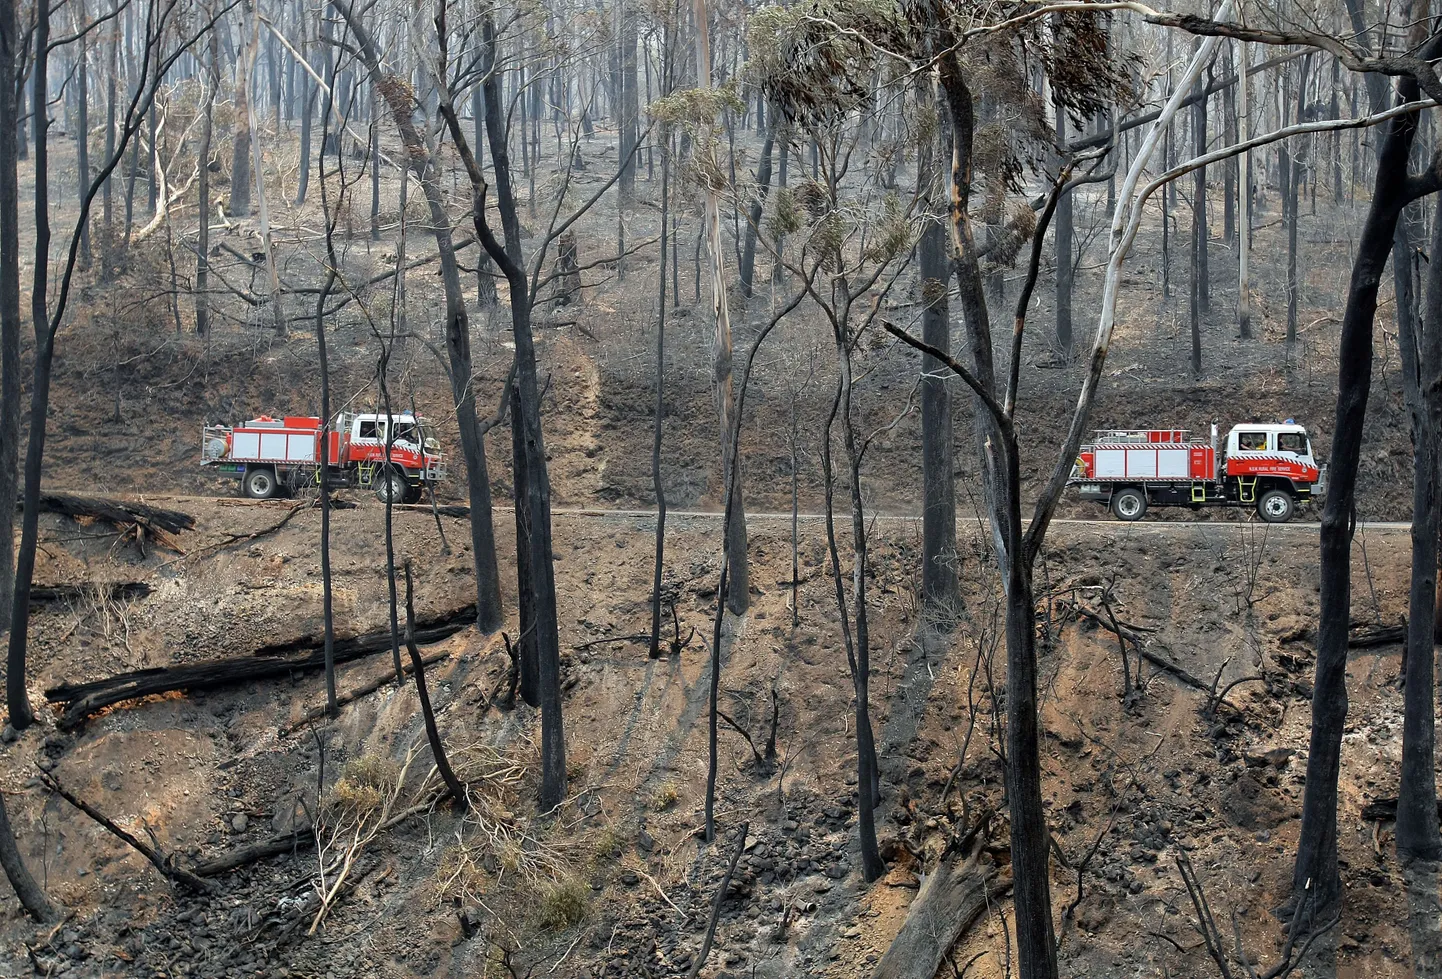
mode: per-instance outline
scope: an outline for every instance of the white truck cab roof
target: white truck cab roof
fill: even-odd
[[[1245,431],[1276,433],[1306,433],[1305,426],[1293,423],[1249,423],[1236,424],[1231,431],[1247,430]]]
[[[408,412],[398,412],[392,413],[389,417],[394,419],[399,423],[414,422],[418,420],[418,417],[407,411]],[[381,420],[388,417],[384,412],[372,412],[370,413],[358,413],[352,416],[354,418],[368,420]],[[424,422],[428,419],[421,417],[419,420]]]

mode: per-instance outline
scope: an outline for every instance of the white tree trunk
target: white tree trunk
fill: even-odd
[[[747,562],[745,517],[741,501],[739,460],[730,436],[735,405],[732,374],[732,342],[725,276],[719,193],[720,165],[716,158],[714,124],[709,119],[698,134],[696,145],[702,177],[706,182],[705,231],[710,269],[712,301],[715,323],[713,342],[714,382],[722,442],[723,506],[732,501],[731,516],[726,529],[730,587],[727,596],[727,605],[735,615],[745,612],[749,603],[749,578]],[[712,88],[709,26],[706,0],[694,0],[698,87],[704,89]]]

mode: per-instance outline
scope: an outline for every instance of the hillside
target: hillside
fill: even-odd
[[[800,624],[788,616],[789,547],[784,523],[760,522],[753,529],[757,592],[751,614],[736,623],[722,680],[726,710],[763,747],[776,694],[776,766],[758,764],[742,739],[724,728],[717,844],[696,839],[705,768],[706,639],[718,565],[714,520],[687,517],[672,524],[668,574],[685,651],[656,663],[623,637],[646,629],[649,519],[557,517],[557,555],[572,796],[554,819],[533,814],[536,718],[530,708],[501,705],[506,659],[500,639],[463,632],[436,648],[427,677],[448,746],[476,801],[466,817],[424,801],[434,788],[412,687],[389,684],[345,707],[338,724],[297,723],[324,698],[316,674],[120,705],[65,733],[48,722],[5,746],[4,780],[25,856],[75,915],[44,943],[12,918],[7,974],[26,972],[25,934],[40,968],[70,976],[490,975],[504,947],[519,966],[568,975],[676,975],[693,953],[738,823],[750,820],[749,842],[723,910],[712,974],[857,976],[887,946],[926,867],[953,828],[1000,802],[989,679],[997,610],[980,538],[966,538],[966,614],[951,637],[915,632],[914,530],[888,523],[877,531],[875,720],[884,761],[883,837],[894,858],[891,874],[867,888],[854,861],[854,745],[848,735],[849,687],[816,522],[803,523]],[[1168,968],[1173,976],[1208,976],[1172,856],[1188,852],[1216,906],[1242,909],[1247,945],[1265,962],[1276,954],[1267,917],[1289,874],[1304,757],[1288,747],[1305,741],[1316,558],[1304,526],[1254,536],[1239,526],[1060,526],[1045,557],[1049,620],[1045,641],[1046,799],[1061,850],[1075,867],[1091,852],[1077,904],[1062,924],[1064,965],[1073,976]],[[44,583],[146,580],[155,590],[142,600],[49,605],[37,616],[32,697],[58,682],[95,679],[125,669],[233,655],[316,631],[318,514],[304,510],[273,535],[227,542],[274,525],[291,504],[166,498],[199,521],[180,555],[131,547],[60,518],[47,518]],[[1340,974],[1404,975],[1408,888],[1361,806],[1394,793],[1399,709],[1396,647],[1359,651],[1351,672],[1352,720],[1345,759],[1342,844],[1348,879],[1369,895],[1326,944]],[[421,808],[361,848],[326,925],[306,938],[316,907],[317,855],[308,848],[219,877],[217,894],[199,899],[171,889],[151,866],[40,787],[36,766],[188,866],[305,824],[319,797],[337,821],[336,779],[373,778],[393,813]],[[344,635],[385,626],[381,507],[365,499],[334,516],[338,627]],[[1236,686],[1213,718],[1204,694],[1149,666],[1135,701],[1123,706],[1115,636],[1065,611],[1113,576],[1120,615],[1148,632],[1148,647],[1201,679],[1264,678]],[[446,555],[428,514],[397,514],[398,554],[415,562],[420,616],[463,606],[470,578],[463,545]],[[1395,621],[1405,597],[1405,533],[1371,530],[1359,589],[1355,617]],[[341,692],[386,674],[384,653],[342,669]],[[986,917],[956,956],[993,949],[1002,919]],[[1077,894],[1075,871],[1056,869],[1059,911]],[[985,954],[971,974],[1001,976],[1001,963]],[[993,815],[986,839],[1005,842],[1005,819]],[[324,837],[328,862],[346,840]],[[461,525],[445,521],[453,548]],[[410,755],[404,788],[393,782]]]

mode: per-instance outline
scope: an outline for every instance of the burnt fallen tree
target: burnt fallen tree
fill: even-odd
[[[392,508],[399,511],[408,511],[432,513],[451,518],[469,518],[471,510],[469,506],[463,505],[438,505],[434,507],[427,504],[402,504],[396,505]]]
[[[1348,632],[1348,648],[1368,648],[1401,643],[1406,640],[1406,623],[1395,625],[1374,625],[1358,626],[1354,624]]]
[[[317,844],[313,826],[306,824],[291,831],[262,842],[226,851],[218,855],[195,863],[191,869],[198,878],[214,877],[262,860],[312,849]]]
[[[263,647],[253,655],[215,659],[177,666],[133,671],[94,681],[56,686],[44,691],[48,701],[64,706],[57,723],[64,729],[75,728],[93,713],[126,700],[173,692],[201,692],[257,680],[282,677],[324,668],[325,656],[319,640],[309,635],[288,643]],[[474,604],[418,623],[414,635],[417,644],[431,644],[445,639],[469,627],[475,620]],[[391,636],[388,629],[336,640],[333,649],[336,664],[391,650]]]
[[[32,604],[51,603],[97,598],[102,598],[118,601],[138,600],[147,597],[154,591],[151,584],[141,581],[78,584],[34,585],[31,590],[30,599]]]
[[[1361,815],[1364,820],[1390,822],[1396,820],[1399,802],[1396,796],[1375,799],[1365,804],[1361,809]],[[1442,799],[1437,802],[1437,810],[1439,822],[1442,822]]]
[[[978,847],[968,856],[952,852],[928,875],[911,905],[900,930],[872,973],[872,979],[928,979],[935,976],[945,957],[961,936],[1010,889],[1010,881],[1000,878],[996,865],[982,859]]]
[[[77,496],[69,494],[51,493],[40,495],[40,511],[69,517],[73,519],[105,522],[124,532],[134,532],[138,541],[147,536],[170,549],[176,549],[175,535],[194,528],[195,518],[187,513],[155,507],[137,502]]]
[[[316,831],[313,825],[308,821],[289,831],[261,842],[226,851],[195,863],[189,872],[198,878],[214,877],[275,857],[297,854],[315,848],[317,840]],[[388,830],[428,810],[449,797],[449,791],[445,789],[427,796],[415,805],[394,814],[379,825],[378,831]]]

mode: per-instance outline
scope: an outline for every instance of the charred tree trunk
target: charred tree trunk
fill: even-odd
[[[978,421],[978,454],[987,476],[986,494],[996,554],[1006,574],[1007,681],[1006,685],[1008,766],[1005,781],[1010,817],[1016,936],[1020,973],[1030,979],[1057,979],[1058,967],[1050,898],[1048,833],[1042,795],[1035,639],[1035,612],[1029,560],[1021,536],[1019,474],[1015,439],[977,395],[974,399]],[[954,149],[952,180],[952,236],[963,317],[970,341],[975,379],[983,390],[996,391],[989,316],[968,209],[972,190],[975,123],[972,95],[950,44],[949,31],[943,29],[939,41],[944,52],[938,63],[951,119]]]
[[[535,636],[535,658],[538,700],[542,715],[542,769],[541,806],[549,810],[564,801],[567,778],[562,714],[558,624],[552,552],[550,489],[540,415],[540,397],[531,324],[531,304],[524,275],[518,265],[501,262],[502,251],[493,240],[486,248],[505,274],[510,285],[517,368],[512,424],[520,430],[520,454],[512,459],[514,470],[524,472],[525,497],[516,499],[517,521],[525,523],[525,533],[517,538],[527,542],[528,581],[523,584],[530,594]],[[503,216],[519,227],[514,198],[500,174],[508,172],[508,153],[492,139],[492,157],[497,177],[497,200]],[[485,198],[477,202],[478,214]]]
[[[255,185],[258,208],[258,222],[270,288],[269,302],[275,336],[282,338],[288,336],[288,323],[285,315],[283,293],[271,228],[261,145],[258,133],[251,132],[249,140],[251,171]],[[252,74],[258,57],[261,26],[258,9],[252,14],[251,33],[245,58],[249,65],[248,75]],[[246,108],[248,116],[255,114],[249,101]],[[179,317],[177,312],[177,331],[179,331]]]
[[[404,561],[406,621],[405,632],[405,643],[413,669],[417,695],[421,708],[424,725],[438,773],[451,795],[458,812],[465,812],[469,807],[469,798],[465,785],[458,779],[450,765],[436,722],[424,674],[424,664],[415,639],[415,620],[411,560]]]
[[[639,14],[635,0],[619,0],[620,31],[618,59],[620,100],[618,117],[619,139],[618,156],[621,168],[618,191],[623,211],[634,203],[637,162],[636,148],[638,140],[639,97],[638,88],[638,30]]]
[[[380,214],[381,207],[380,172],[381,163],[379,114],[380,96],[373,93],[373,105],[370,129],[370,158],[369,162],[371,174],[370,237],[372,241],[379,241],[381,237]]]
[[[251,208],[251,157],[252,123],[250,105],[250,81],[254,60],[253,46],[247,42],[236,64],[235,103],[235,128],[231,166],[230,194],[228,211],[231,215],[244,217],[249,215]],[[245,7],[248,13],[250,4],[246,2]]]
[[[1070,236],[1074,221],[1071,212],[1071,192],[1065,192],[1057,202],[1057,215],[1054,224],[1054,242],[1057,254],[1057,352],[1069,361],[1076,353],[1076,346],[1071,338],[1071,286],[1074,276],[1073,252],[1074,246]],[[1057,104],[1057,144],[1061,143],[1066,135],[1066,110]]]
[[[323,59],[322,76],[324,87],[329,94],[325,103],[327,113],[335,112],[335,94],[337,90],[337,77],[333,18],[323,15],[320,19],[319,38],[319,48]],[[340,135],[328,117],[323,126],[324,135],[318,151],[323,155],[328,154],[335,155],[341,152]],[[341,12],[339,6],[335,3],[328,2],[326,6],[331,10]]]
[[[88,14],[85,3],[81,2],[77,22],[77,32],[80,36],[75,68],[76,102],[77,199],[83,198],[89,186],[90,181],[88,104],[89,100],[88,43]],[[89,222],[80,227],[79,268],[89,268],[92,263],[91,240]]]
[[[1385,124],[1381,137],[1373,196],[1357,247],[1340,334],[1338,397],[1330,465],[1331,483],[1321,522],[1321,591],[1310,741],[1300,833],[1293,877],[1292,908],[1308,922],[1332,907],[1341,895],[1337,845],[1337,802],[1342,736],[1347,714],[1346,664],[1351,602],[1351,541],[1356,519],[1355,496],[1363,429],[1372,376],[1373,332],[1380,279],[1390,253],[1400,211],[1411,199],[1436,189],[1431,183],[1408,175],[1407,164],[1416,134],[1416,119],[1405,116]],[[1404,78],[1398,84],[1399,102],[1416,100],[1419,89],[1415,80]],[[1435,35],[1418,55],[1433,58],[1440,45]]]
[[[852,591],[852,612],[855,629],[854,641],[846,628],[853,685],[853,702],[857,752],[858,832],[864,878],[869,882],[877,880],[885,871],[876,836],[875,811],[879,803],[879,770],[869,708],[870,659],[869,617],[867,603],[868,541],[861,487],[861,454],[856,437],[852,406],[853,382],[848,339],[842,332],[837,334],[840,375],[839,407],[848,462],[853,546]],[[828,492],[828,525],[839,606],[844,620],[848,615],[843,579],[836,552]],[[829,425],[823,441],[829,441]]]
[[[928,356],[924,359],[921,395],[921,420],[923,495],[922,599],[934,622],[943,626],[953,620],[960,610],[954,467],[954,428],[952,398],[940,361]],[[951,351],[949,299],[950,264],[947,252],[945,220],[947,198],[942,188],[941,148],[950,149],[949,130],[943,126],[935,147],[930,142],[920,147],[919,178],[923,183],[918,192],[930,205],[928,218],[917,246],[921,287],[923,340],[942,351]]]
[[[108,160],[114,153],[120,40],[119,17],[112,21],[109,45],[110,49],[107,76],[106,127],[105,155]],[[102,190],[102,218],[106,232],[106,250],[114,249],[113,179],[107,177]],[[109,272],[107,261],[107,277]]]
[[[1161,276],[1162,294],[1164,301],[1171,296],[1171,235],[1172,216],[1176,208],[1175,183],[1170,181],[1163,190],[1161,249]],[[1170,170],[1172,158],[1172,134],[1170,126],[1165,134],[1164,167]]]
[[[1414,455],[1412,541],[1412,560],[1406,640],[1403,742],[1395,841],[1400,855],[1427,860],[1442,859],[1442,836],[1438,830],[1435,764],[1435,648],[1439,530],[1442,526],[1442,464],[1438,451],[1442,438],[1442,261],[1429,265],[1425,308],[1420,319],[1400,309],[1403,297],[1399,295],[1399,336],[1404,394],[1410,417]],[[1431,254],[1442,255],[1442,220],[1434,214]],[[1402,219],[1403,225],[1420,221],[1413,206]],[[1394,263],[1400,254],[1411,254],[1394,246]],[[1407,234],[1399,224],[1398,237]]]
[[[484,632],[494,632],[503,624],[491,508],[491,493],[482,433],[476,416],[468,317],[438,167],[433,154],[413,122],[414,96],[382,68],[379,52],[350,2],[342,0],[333,5],[351,29],[359,44],[372,83],[384,98],[399,130],[426,198],[437,248],[445,299],[446,344],[451,385],[467,476],[471,510],[472,545],[477,587],[477,627]]]
[[[650,658],[657,659],[661,657],[662,600],[666,515],[666,501],[661,469],[664,410],[664,380],[666,301],[666,263],[668,239],[670,162],[668,146],[662,151],[660,223],[660,260],[658,266],[658,298],[655,367],[655,395],[651,463],[653,487],[656,499],[657,512],[651,606]]]
[[[1175,182],[1170,182],[1163,188],[1162,225],[1162,292],[1164,300],[1171,296],[1171,215],[1175,214],[1177,201]],[[1168,171],[1172,168],[1174,160],[1174,139],[1172,126],[1170,120],[1164,133],[1163,165]],[[1172,75],[1173,53],[1173,35],[1171,31],[1166,31],[1165,61],[1168,66],[1167,77],[1167,90],[1172,90],[1174,84]]]
[[[1252,177],[1251,153],[1242,153],[1238,164],[1239,180],[1240,225],[1238,241],[1239,268],[1238,323],[1240,339],[1251,340],[1250,279]],[[1250,130],[1249,107],[1249,56],[1246,43],[1239,43],[1237,109],[1236,125],[1239,141],[1246,141]]]
[[[17,116],[15,128],[16,136],[17,156],[18,160],[29,160],[29,151],[26,121],[28,116],[26,101],[26,83],[28,76],[28,66],[23,70],[17,70],[15,86],[16,112]],[[25,38],[17,38],[16,46],[23,46]]]
[[[489,15],[482,22],[483,57],[491,70],[486,73],[486,123],[496,181],[496,198],[506,244],[497,241],[486,219],[487,185],[447,93],[442,93],[440,108],[469,177],[473,191],[472,216],[478,239],[506,277],[510,288],[513,332],[516,354],[516,377],[512,398],[513,446],[518,450],[512,464],[519,480],[524,477],[525,495],[516,495],[517,550],[525,543],[528,575],[518,582],[521,590],[530,590],[536,647],[537,684],[542,718],[542,772],[540,803],[547,810],[564,801],[567,779],[562,709],[558,622],[552,549],[550,485],[541,420],[541,407],[531,315],[534,296],[521,263],[520,225],[511,179],[505,123],[502,118],[495,27]]]
[[[299,147],[298,183],[295,206],[299,207],[304,204],[308,190],[314,106],[318,86],[307,72],[302,78],[300,85],[302,90],[301,121]]]
[[[1342,165],[1341,142],[1342,135],[1339,130],[1332,134],[1331,142],[1333,179],[1334,206],[1340,208],[1344,201],[1344,179]],[[1329,112],[1331,118],[1339,118],[1339,100],[1342,87],[1340,76],[1340,62],[1334,58],[1332,62],[1332,88],[1330,98]]]
[[[159,199],[159,188],[158,184],[161,161],[158,145],[158,107],[152,106],[148,114],[148,176],[147,187],[149,211],[152,217],[158,215]]]
[[[0,275],[0,633],[9,629],[14,587],[14,519],[18,489],[18,478],[21,400],[21,323],[19,275],[13,273]],[[0,78],[0,269],[19,270],[19,196],[17,166],[18,112],[21,92],[9,73]],[[23,54],[16,21],[15,0],[0,0],[0,65],[16,65]],[[0,860],[9,859],[6,853],[13,845],[13,837],[0,826]],[[15,850],[15,861],[22,874],[24,869]]]
[[[556,239],[557,257],[555,270],[556,280],[555,302],[557,306],[565,306],[574,301],[579,302],[582,298],[582,286],[579,268],[578,247],[576,235],[568,229]]]
[[[273,34],[267,36],[266,53],[269,93],[268,94],[271,104],[272,124],[278,135],[281,128],[283,92],[279,53],[280,48]]]
[[[1209,307],[1209,296],[1207,188],[1206,167],[1201,167],[1194,172],[1191,272],[1190,318],[1191,334],[1191,370],[1194,378],[1200,377],[1202,372],[1201,319]],[[1200,156],[1206,153],[1208,123],[1206,103],[1202,81],[1198,79],[1194,93],[1192,117],[1195,155]]]
[[[0,796],[0,863],[18,899],[31,918],[40,923],[53,922],[57,916],[56,910],[28,870],[19,851],[16,836],[10,824],[2,793]],[[4,0],[6,6],[11,0]],[[0,32],[4,29],[0,24]]]
[[[42,272],[49,267],[50,225],[49,221],[48,92],[48,66],[50,27],[50,0],[41,0],[37,6],[32,71],[33,136],[35,167],[35,239],[31,309],[35,342],[30,405],[30,428],[24,471],[24,503],[21,543],[16,563],[7,664],[7,703],[11,725],[20,731],[35,721],[26,688],[29,599],[38,542],[38,522],[41,472],[54,334],[50,329],[47,296],[48,276]]]
[[[128,249],[131,239],[133,224],[136,182],[138,178],[140,162],[140,141],[136,140],[132,147],[130,164],[126,180],[124,207],[124,231],[123,240],[124,246]]]
[[[1434,614],[1434,640],[1436,644],[1442,645],[1442,586],[1439,585]],[[1439,531],[1437,566],[1442,567],[1442,531]],[[1439,450],[1439,455],[1442,455],[1442,450]]]
[[[477,301],[479,306],[487,308],[492,307],[499,301],[493,263],[483,248],[477,248]],[[475,145],[474,151],[477,159],[478,166],[484,166],[485,126],[485,100],[484,86],[478,85],[473,91],[471,109],[473,117]]]
[[[1055,337],[1058,354],[1069,362],[1074,355],[1072,300],[1074,275],[1073,240],[1073,200],[1070,192],[1064,192],[1058,200],[1054,220],[1055,272],[1055,314],[1056,318]],[[1066,110],[1060,101],[1054,101],[1056,141],[1059,148],[1066,143]]]
[[[326,713],[333,718],[338,715],[335,667],[335,638],[333,604],[333,583],[330,556],[330,484],[329,447],[332,424],[328,351],[325,329],[325,306],[339,276],[339,262],[334,243],[335,231],[340,213],[340,200],[333,213],[328,205],[325,177],[325,155],[319,156],[320,184],[327,256],[326,280],[317,299],[314,321],[320,378],[322,455],[318,472],[321,515],[320,554],[323,607],[323,643],[324,677],[327,698]],[[327,112],[323,116],[323,131],[328,128],[331,94],[327,95]]]
[[[1236,217],[1238,170],[1238,160],[1233,156],[1223,164],[1224,187],[1223,192],[1223,241],[1229,248],[1235,239],[1237,222]],[[1235,145],[1237,138],[1235,102],[1236,94],[1234,88],[1228,88],[1219,97],[1221,111],[1224,145]],[[1227,63],[1231,62],[1231,50],[1228,46]],[[1228,77],[1244,77],[1229,71]]]

